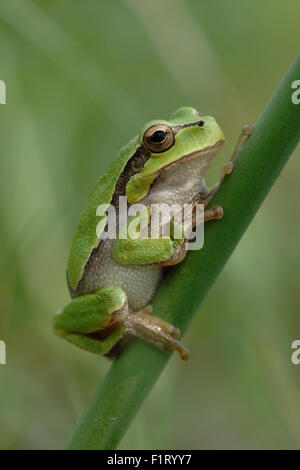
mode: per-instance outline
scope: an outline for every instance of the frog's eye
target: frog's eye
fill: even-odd
[[[203,127],[205,123],[205,121],[204,120],[200,120],[197,125],[200,127]]]
[[[146,130],[144,134],[143,139],[145,146],[153,153],[160,153],[165,151],[169,149],[174,143],[174,135],[172,129],[168,126],[164,124],[155,124]]]

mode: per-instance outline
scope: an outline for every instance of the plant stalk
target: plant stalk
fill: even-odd
[[[214,198],[211,205],[221,205],[224,209],[224,216],[222,220],[207,223],[205,227],[205,243],[202,250],[189,252],[185,260],[175,268],[171,269],[161,284],[152,302],[154,315],[158,315],[178,327],[184,332],[213,284],[247,228],[300,139],[300,105],[292,104],[292,83],[300,78],[300,54],[298,54],[256,124],[253,132],[244,145],[236,161],[232,175],[225,178]],[[153,347],[138,340],[133,340],[128,347],[112,365],[106,377],[72,433],[68,443],[68,449],[115,449],[167,363],[169,357]]]

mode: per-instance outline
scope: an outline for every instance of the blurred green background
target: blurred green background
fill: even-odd
[[[193,105],[202,112],[214,115],[225,132],[226,144],[207,177],[211,184],[218,178],[221,166],[231,153],[242,125],[255,122],[298,50],[300,5],[298,0],[273,1],[125,0],[0,0],[0,77],[7,85],[7,104],[1,106],[0,236],[1,248],[0,283],[0,338],[7,344],[7,365],[0,365],[0,447],[12,449],[62,448],[71,430],[109,368],[109,361],[76,348],[55,336],[52,330],[52,314],[69,301],[65,277],[65,268],[72,235],[91,187],[114,154],[137,133],[144,123],[155,118],[166,117],[180,105]],[[184,340],[191,353],[190,363],[183,364],[174,356],[121,443],[120,448],[138,449],[189,448],[300,448],[300,367],[291,364],[291,342],[300,337],[299,308],[300,225],[299,186],[300,168],[298,147],[199,312]]]

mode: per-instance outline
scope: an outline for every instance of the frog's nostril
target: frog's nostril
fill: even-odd
[[[205,122],[206,121],[202,120],[197,123],[197,124],[199,127],[203,127],[205,123]]]

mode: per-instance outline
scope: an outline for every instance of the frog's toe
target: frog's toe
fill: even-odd
[[[214,206],[213,208],[209,209],[204,212],[204,220],[205,222],[211,220],[221,219],[223,216],[224,215],[224,211],[222,207],[220,206]]]
[[[245,136],[250,136],[252,133],[254,129],[254,125],[252,124],[249,124],[245,125],[242,131],[242,134]]]

